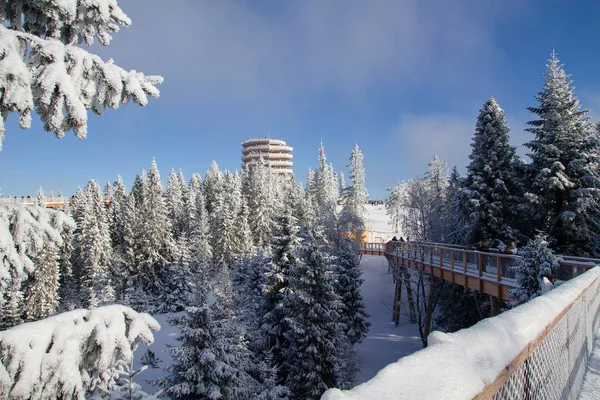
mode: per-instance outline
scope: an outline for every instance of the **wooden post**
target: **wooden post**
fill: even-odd
[[[431,276],[431,280],[429,286],[429,292],[424,327],[424,337],[427,338],[431,331],[431,324],[433,309],[433,304],[435,297],[435,285],[433,281],[433,276]]]
[[[401,306],[402,298],[401,300],[402,284],[402,279],[396,279],[395,289],[394,306],[394,311],[393,315],[394,323],[396,327],[399,325]]]
[[[409,315],[410,323],[416,323],[416,311],[413,297],[412,290],[410,283],[410,278],[409,273],[407,269],[403,268],[401,272],[401,276],[405,279],[405,284],[408,302],[409,308]]]
[[[498,298],[495,296],[490,295],[491,305],[491,317],[496,316],[500,313],[500,309],[499,305]]]
[[[497,276],[498,288],[498,292],[500,292],[499,287],[500,287],[500,283],[502,279],[502,258],[501,256],[497,256]]]

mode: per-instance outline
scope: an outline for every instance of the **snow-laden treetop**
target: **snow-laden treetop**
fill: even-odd
[[[18,112],[20,126],[24,129],[31,127],[31,111],[35,108],[44,123],[44,130],[54,132],[59,139],[72,129],[78,138],[84,138],[87,134],[87,109],[101,115],[107,106],[114,109],[132,99],[141,106],[147,105],[148,96],[159,97],[159,92],[155,85],[164,81],[161,76],[148,76],[134,70],[127,71],[115,65],[112,59],[105,62],[99,57],[79,47],[83,44],[90,45],[96,40],[107,46],[121,26],[129,26],[131,21],[114,0],[0,0],[0,17],[4,23],[0,25],[0,112],[5,120],[10,112]],[[0,120],[0,150],[5,130],[3,120]]]

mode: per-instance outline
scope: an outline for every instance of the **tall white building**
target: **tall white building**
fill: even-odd
[[[266,138],[257,138],[245,140],[242,144],[242,159],[244,167],[255,164],[261,157],[274,173],[283,174],[288,174],[293,172],[292,168],[293,164],[292,160],[293,158],[292,152],[293,148],[286,145],[286,142],[282,140]]]

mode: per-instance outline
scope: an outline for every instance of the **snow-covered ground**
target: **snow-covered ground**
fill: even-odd
[[[371,326],[367,338],[361,343],[356,346],[359,360],[361,367],[361,371],[357,377],[356,384],[360,384],[374,377],[379,370],[403,357],[423,348],[421,343],[416,325],[402,324],[398,327],[393,324],[391,307],[394,293],[394,286],[391,276],[388,272],[388,264],[385,258],[380,256],[363,256],[361,263],[362,276],[364,280],[362,287],[362,294],[365,301],[366,309],[370,316]]]
[[[148,349],[154,353],[158,359],[157,368],[150,367],[135,377],[135,381],[142,387],[142,390],[149,394],[156,393],[159,389],[158,385],[152,384],[151,380],[162,377],[166,377],[168,373],[165,368],[170,365],[172,361],[172,357],[167,352],[168,347],[178,345],[176,338],[179,334],[179,330],[168,322],[171,318],[185,314],[181,312],[177,313],[158,314],[153,316],[159,323],[161,327],[160,331],[154,332],[154,342],[151,346],[146,346],[142,344],[137,348],[134,354],[134,368],[137,370],[143,365],[142,358]]]
[[[373,234],[373,240],[378,242],[377,238],[379,238],[386,241],[391,238],[396,234],[388,224],[389,219],[384,205],[367,205],[367,214],[365,221],[366,229]]]

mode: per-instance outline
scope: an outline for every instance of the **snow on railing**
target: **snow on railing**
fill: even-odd
[[[350,390],[330,389],[322,396],[322,400],[452,399],[546,399],[575,398],[580,389],[588,358],[592,348],[594,333],[598,327],[600,310],[600,268],[594,268],[543,295],[495,317],[486,319],[469,328],[450,334],[434,332],[428,338],[429,347],[405,357],[381,370],[374,378]]]
[[[2,197],[0,200],[0,204],[15,204],[32,205],[37,204],[37,197]],[[45,197],[43,202],[45,206],[49,207],[53,207],[68,206],[71,199],[70,197],[58,196],[53,196],[49,197]],[[112,197],[108,196],[104,196],[104,203],[110,203]]]

